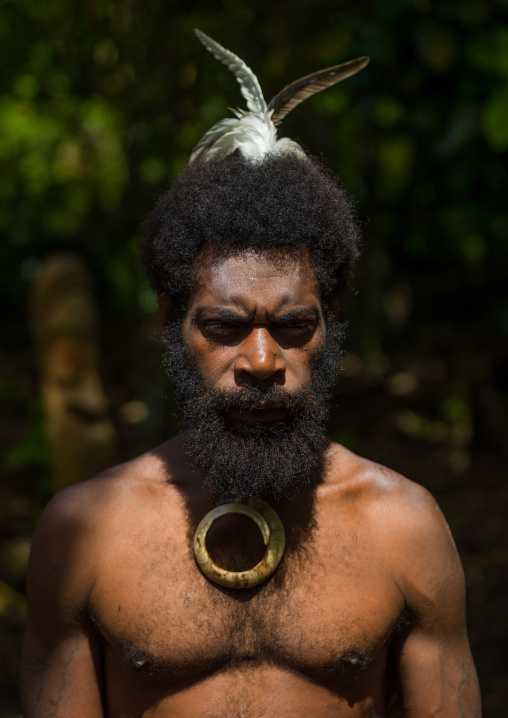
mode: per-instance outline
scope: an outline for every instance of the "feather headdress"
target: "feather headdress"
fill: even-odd
[[[236,117],[223,119],[206,132],[194,149],[190,158],[190,163],[199,158],[206,160],[231,153],[238,149],[244,156],[254,161],[260,161],[267,153],[289,153],[307,157],[299,144],[288,138],[277,139],[276,127],[293,108],[309,97],[348,78],[363,69],[369,62],[369,57],[362,57],[308,75],[288,85],[272,99],[267,106],[257,78],[249,67],[237,56],[197,29],[195,33],[204,46],[220,61],[226,65],[235,75],[247,104],[248,111],[237,109],[233,110]]]

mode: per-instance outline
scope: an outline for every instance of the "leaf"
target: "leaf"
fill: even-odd
[[[508,87],[503,87],[501,90],[493,94],[484,107],[482,122],[482,127],[485,138],[493,151],[498,152],[508,151]]]

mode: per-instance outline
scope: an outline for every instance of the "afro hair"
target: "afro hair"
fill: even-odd
[[[209,161],[198,161],[188,166],[156,204],[142,226],[142,258],[149,281],[156,293],[170,296],[178,307],[184,308],[192,288],[196,260],[204,249],[211,246],[222,252],[248,250],[264,253],[280,249],[286,252],[308,250],[316,266],[322,301],[327,302],[340,295],[348,281],[350,270],[359,250],[359,229],[352,202],[323,165],[313,158],[305,160],[291,155],[272,155],[255,164],[236,153],[226,157]]]

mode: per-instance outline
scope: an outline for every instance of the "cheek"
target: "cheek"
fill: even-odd
[[[320,332],[319,335],[314,337],[308,345],[299,349],[291,359],[291,365],[295,373],[298,373],[300,380],[308,382],[311,380],[313,372],[323,353],[325,345],[325,341],[324,332]]]
[[[301,384],[310,381],[312,370],[312,353],[308,346],[300,349],[289,352],[286,357],[286,372],[289,377],[293,375]]]
[[[187,333],[183,333],[185,344],[188,351],[194,359],[206,385],[211,386],[215,384],[227,372],[229,367],[234,364],[235,353],[231,351],[231,348],[221,346],[205,338],[201,334]]]
[[[315,366],[324,349],[324,332],[318,332],[306,346],[282,351],[286,366],[286,382],[289,388],[299,385],[303,386],[310,383]]]

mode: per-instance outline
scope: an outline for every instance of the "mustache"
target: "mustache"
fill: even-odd
[[[304,400],[304,392],[298,391],[289,392],[278,385],[273,385],[264,391],[258,387],[244,386],[232,391],[214,389],[207,391],[207,398],[212,403],[219,414],[223,414],[231,409],[243,411],[252,411],[261,410],[265,411],[286,410],[293,411],[299,408]]]

